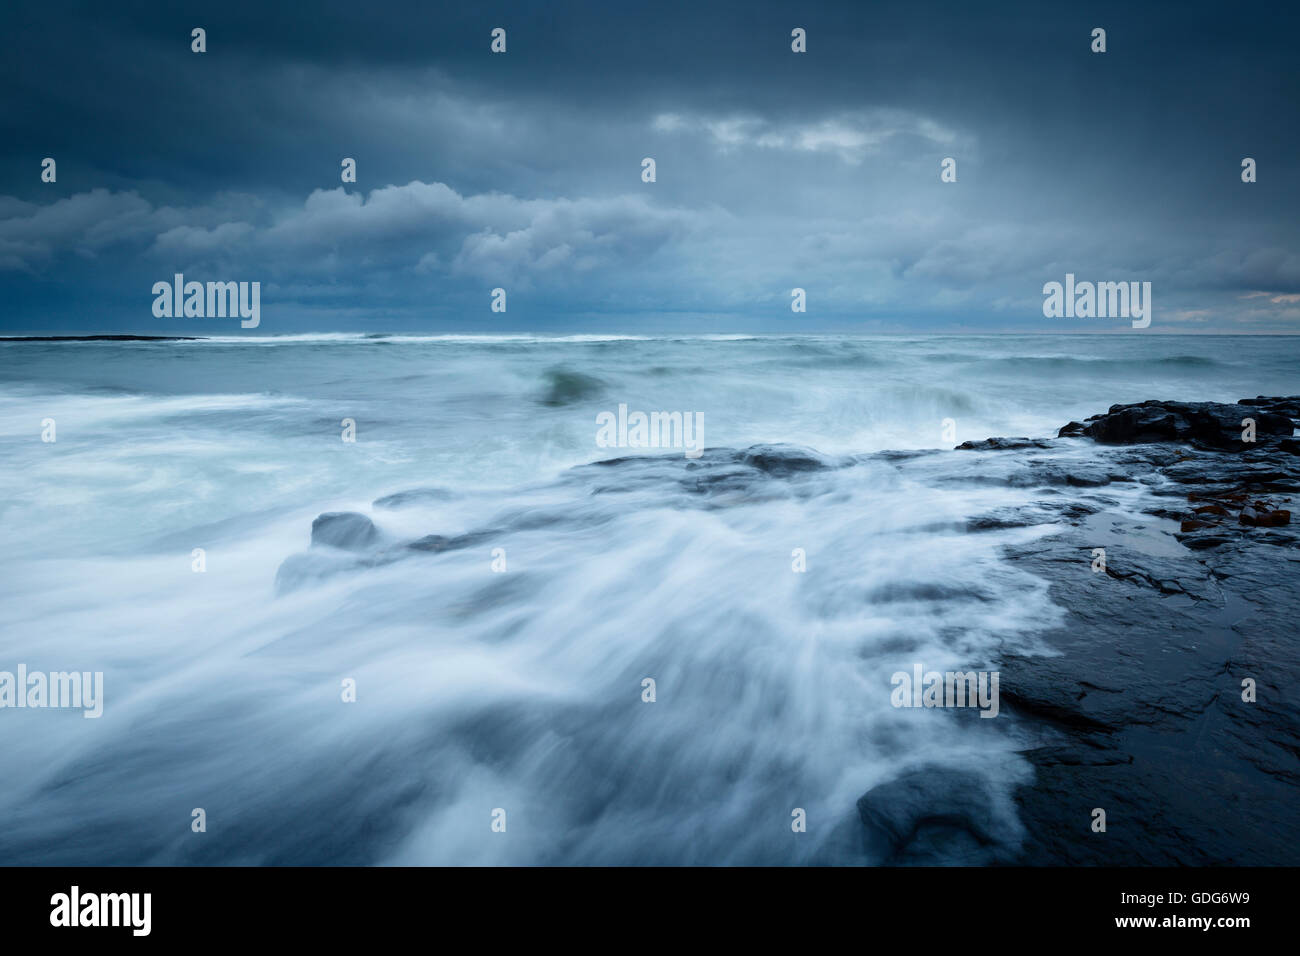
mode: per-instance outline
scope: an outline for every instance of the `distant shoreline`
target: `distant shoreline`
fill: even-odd
[[[1031,337],[1043,339],[1127,335],[1128,329],[1114,331],[1003,331],[961,332],[931,330],[895,331],[716,332],[712,333],[661,332],[565,332],[549,331],[474,332],[393,331],[383,332],[340,331],[326,332],[288,332],[270,335],[192,336],[133,334],[0,335],[0,342],[174,341],[259,342],[300,342],[318,339],[357,341],[395,339],[426,340],[480,339],[487,341],[506,339],[521,339],[556,342],[589,340],[659,340],[704,339],[719,340],[814,338],[1005,338]],[[1180,330],[1147,333],[1148,337],[1184,338],[1298,337],[1299,331],[1274,331],[1194,332]]]
[[[205,337],[182,336],[125,335],[102,334],[98,335],[68,335],[46,336],[0,336],[0,341],[17,342],[92,341],[194,341],[201,340]]]

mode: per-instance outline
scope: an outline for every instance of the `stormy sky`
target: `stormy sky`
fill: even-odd
[[[1079,280],[1152,282],[1153,332],[1300,331],[1300,58],[1294,48],[1300,16],[1293,5],[968,3],[571,3],[115,3],[18,3],[5,9],[0,81],[0,333],[276,334],[316,331],[506,332],[1124,331],[1127,321],[1044,318],[1042,285],[1073,272]],[[154,318],[152,284],[180,272],[189,280],[261,282],[261,327],[244,333],[233,319]],[[357,183],[340,182],[342,158],[356,158]],[[507,289],[508,311],[490,312],[492,288]],[[792,288],[807,290],[807,313],[790,311]],[[1242,158],[1257,160],[1258,182],[1241,182]],[[943,158],[957,160],[957,183],[940,182]],[[791,52],[792,28],[807,30],[807,53]],[[192,28],[205,28],[207,52],[191,53]],[[1091,52],[1093,27],[1106,29],[1107,52]],[[494,27],[506,29],[506,53],[489,50]],[[56,159],[57,181],[41,182],[42,158]],[[655,158],[657,182],[642,183],[642,158]]]

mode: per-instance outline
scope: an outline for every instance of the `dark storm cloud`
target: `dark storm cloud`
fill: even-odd
[[[496,6],[225,3],[174,8],[151,4],[20,7],[7,23],[0,212],[0,284],[6,328],[158,329],[147,288],[178,270],[208,278],[262,279],[266,332],[307,328],[667,326],[677,314],[700,329],[1043,327],[1041,285],[1072,271],[1084,278],[1153,282],[1157,328],[1300,328],[1295,103],[1294,13],[1263,9],[1234,13],[1222,5],[1102,6],[1048,11],[1043,4],[541,4]],[[487,290],[500,284],[513,291],[508,318],[487,313]],[[789,313],[791,287],[808,289],[809,314]],[[359,183],[339,184],[341,157],[356,157]],[[958,159],[958,183],[939,183],[939,160]],[[489,30],[507,28],[508,53],[489,53]],[[1108,53],[1088,52],[1092,27],[1108,29]],[[58,183],[39,182],[41,157],[58,159]],[[1259,183],[1239,181],[1242,156],[1259,161]],[[791,27],[808,30],[808,54],[790,53]],[[208,53],[189,52],[191,27],[207,29]],[[640,182],[641,157],[656,157],[658,182]]]

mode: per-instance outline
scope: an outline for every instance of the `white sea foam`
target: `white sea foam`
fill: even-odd
[[[891,448],[940,449],[942,418],[956,419],[957,441],[997,434],[1049,435],[1063,422],[1141,397],[1222,398],[1294,391],[1295,356],[1276,344],[1102,343],[1085,356],[960,337],[925,343],[827,337],[699,341],[631,337],[401,340],[384,349],[353,336],[321,350],[308,338],[259,359],[239,348],[17,345],[0,356],[0,489],[7,545],[0,562],[0,666],[105,672],[103,718],[63,720],[57,710],[0,713],[0,862],[755,863],[860,862],[854,801],[869,788],[924,762],[976,768],[1008,791],[1028,775],[1012,723],[891,707],[889,676],[919,660],[936,670],[985,668],[1007,644],[1033,651],[1037,632],[1058,618],[1042,582],[1007,564],[998,546],[1044,533],[1035,527],[965,535],[966,518],[1025,503],[1023,488],[961,482],[970,454],[936,451],[902,468],[882,459],[856,458],[799,476],[728,479],[726,467],[681,458],[581,467],[608,455],[592,441],[594,412],[612,403],[702,410],[714,448],[791,441],[834,457]],[[307,550],[312,519],[325,510],[371,514],[388,547],[425,535],[485,534],[467,546],[317,575],[277,594],[276,574],[287,557]],[[217,840],[190,839],[191,808],[204,807]],[[407,506],[373,507],[373,499],[405,489],[430,489]],[[808,839],[791,839],[793,807],[808,811]],[[492,809],[507,810],[508,837],[490,831]],[[58,441],[40,441],[42,418],[58,419]],[[357,703],[340,702],[342,679],[357,681]],[[341,419],[356,419],[357,443],[341,441]],[[492,572],[491,548],[504,547],[509,569]],[[641,702],[643,678],[657,680],[657,702]],[[791,571],[792,549],[807,552],[808,572]],[[192,572],[192,548],[206,549],[206,571]]]

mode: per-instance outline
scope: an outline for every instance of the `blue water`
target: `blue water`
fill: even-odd
[[[319,336],[146,343],[0,343],[0,440],[3,444],[0,669],[104,671],[104,717],[54,710],[0,710],[0,863],[740,863],[865,862],[853,833],[857,797],[913,766],[938,762],[987,772],[1004,792],[1032,778],[1014,722],[892,709],[887,677],[901,666],[981,666],[1010,644],[1033,653],[1036,634],[1059,618],[1042,582],[1007,564],[998,548],[1045,529],[963,534],[966,517],[1025,502],[1025,490],[960,480],[971,459],[948,450],[958,442],[998,435],[1052,436],[1063,423],[1142,398],[1217,400],[1300,392],[1300,337],[1114,336],[741,337]],[[693,472],[680,451],[598,448],[596,415],[619,408],[700,413],[709,449],[787,442],[813,449],[838,467],[793,477],[733,478],[710,456]],[[358,511],[372,517],[385,543],[472,533],[469,546],[358,565],[326,551],[286,588],[281,565],[309,549],[311,521],[325,511]],[[869,453],[890,449],[941,449],[902,468]],[[583,465],[638,453],[664,456],[625,467]],[[402,506],[375,506],[376,498],[419,488]],[[807,811],[808,833],[791,833],[791,809]],[[209,832],[191,832],[191,810],[205,808]],[[791,571],[793,549],[807,552],[808,572]],[[356,681],[356,703],[341,701],[342,680]],[[494,809],[506,810],[506,833],[490,830]],[[657,681],[657,701],[642,702],[645,677]],[[192,571],[194,548],[206,551],[206,571]],[[41,441],[44,419],[55,420],[56,441]],[[356,442],[342,441],[343,419],[355,421]]]

